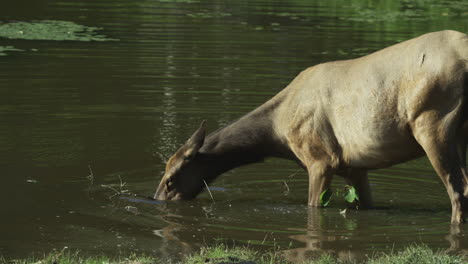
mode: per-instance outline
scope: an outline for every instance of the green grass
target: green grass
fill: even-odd
[[[239,263],[246,264],[250,262],[257,264],[288,264],[292,263],[283,258],[280,252],[260,253],[248,248],[239,248],[229,249],[223,245],[202,249],[200,253],[188,258],[184,264],[196,264]],[[381,253],[370,258],[367,262],[359,262],[370,264],[436,264],[468,264],[468,258],[458,255],[450,255],[440,252],[435,252],[427,246],[408,246],[404,251],[387,254]],[[330,255],[323,255],[317,259],[311,260],[300,264],[332,264],[355,263],[357,262],[343,262]]]
[[[410,246],[403,251],[395,254],[386,254],[381,256],[377,258],[372,259],[367,262],[369,264],[402,264],[419,263],[423,264],[427,263],[454,264],[467,264],[468,262],[467,256],[458,256],[450,255],[439,252],[435,252],[426,246]]]
[[[135,255],[113,259],[104,256],[90,257],[81,256],[78,252],[74,253],[67,251],[50,254],[41,259],[11,260],[8,261],[0,257],[0,263],[29,264],[101,264],[105,263],[122,264],[168,264],[172,263],[189,264],[216,264],[220,263],[253,264],[291,264],[282,257],[280,251],[274,251],[267,253],[261,253],[247,247],[238,247],[230,248],[224,245],[217,245],[215,246],[202,248],[199,253],[190,256],[182,262],[169,261],[165,261],[146,256],[139,256]],[[365,262],[358,263],[377,264],[468,264],[467,256],[455,255],[450,255],[440,252],[435,252],[427,246],[416,245],[410,246],[401,252],[389,253],[378,253]],[[335,264],[354,263],[352,262],[343,262],[330,255],[322,255],[320,258],[308,261],[300,264]]]
[[[55,252],[48,255],[42,258],[38,259],[34,258],[19,260],[7,260],[1,257],[0,258],[0,263],[23,264],[108,264],[114,263],[117,264],[136,264],[171,263],[156,259],[152,257],[132,255],[128,257],[110,258],[106,256],[102,256],[86,257],[77,252],[64,251],[62,252]]]

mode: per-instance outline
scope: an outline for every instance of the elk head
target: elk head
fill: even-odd
[[[201,192],[205,185],[203,177],[203,165],[200,161],[199,149],[202,147],[205,139],[206,121],[203,121],[197,131],[189,138],[185,144],[180,147],[177,151],[168,161],[166,165],[165,173],[155,193],[154,199],[161,200],[171,200],[192,199]]]

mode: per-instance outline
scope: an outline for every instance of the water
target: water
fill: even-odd
[[[289,259],[297,261],[326,252],[338,255],[341,259],[358,258],[380,251],[396,250],[413,243],[423,243],[452,252],[466,252],[468,248],[467,225],[460,230],[450,230],[450,205],[444,187],[425,159],[370,173],[377,210],[340,213],[345,207],[344,199],[334,196],[329,209],[307,210],[307,176],[292,162],[274,159],[228,172],[215,182],[212,191],[215,204],[206,192],[193,202],[155,203],[144,198],[153,194],[164,167],[164,160],[183,143],[203,119],[207,119],[210,132],[241,116],[270,98],[284,87],[304,68],[325,61],[354,58],[427,32],[446,29],[468,32],[468,4],[464,1],[449,0],[443,1],[283,1],[153,0],[131,1],[127,0],[107,1],[22,0],[5,2],[0,10],[0,21],[7,23],[18,21],[71,21],[79,25],[102,28],[99,34],[119,41],[64,41],[0,39],[0,70],[0,147],[2,182],[0,189],[0,254],[8,258],[18,258],[65,249],[77,249],[88,254],[101,253],[113,255],[130,251],[177,258],[220,240],[229,244],[249,244],[262,249],[280,248]],[[334,182],[334,190],[343,190],[344,182],[338,177]],[[283,181],[296,172],[286,186]]]

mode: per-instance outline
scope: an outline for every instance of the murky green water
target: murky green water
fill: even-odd
[[[345,206],[343,199],[334,199],[328,209],[307,210],[307,176],[295,164],[279,159],[234,170],[220,177],[212,191],[216,204],[206,193],[193,202],[156,204],[130,194],[149,196],[154,192],[164,166],[163,162],[205,118],[211,131],[237,118],[267,100],[284,87],[304,68],[324,61],[353,58],[430,31],[453,29],[468,33],[468,5],[466,1],[447,0],[391,1],[284,1],[150,0],[132,1],[128,0],[106,1],[25,0],[4,2],[0,11],[0,26],[9,23],[43,21],[68,21],[80,26],[103,28],[95,34],[119,41],[31,40],[16,38],[0,38],[0,70],[0,146],[2,182],[0,186],[0,253],[9,259],[68,248],[90,253],[104,252],[111,255],[121,252],[142,252],[159,256],[178,257],[218,240],[234,244],[251,244],[266,249],[279,245],[290,260],[299,260],[325,252],[336,254],[343,258],[359,258],[383,250],[395,250],[413,243],[425,243],[432,247],[452,251],[468,251],[468,227],[464,226],[459,234],[449,228],[450,204],[444,188],[428,163],[424,160],[372,172],[371,179],[378,210],[340,213]],[[335,178],[335,189],[341,189],[344,184],[340,178]],[[284,181],[297,172],[286,188]]]

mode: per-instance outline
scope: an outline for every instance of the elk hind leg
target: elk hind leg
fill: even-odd
[[[453,224],[458,224],[463,222],[468,209],[468,199],[464,194],[466,174],[463,165],[460,154],[454,135],[450,135],[450,133],[445,133],[445,135],[439,135],[432,133],[416,133],[415,136],[418,141],[425,151],[432,165],[443,182],[446,187],[452,206],[452,216],[451,220]]]
[[[468,141],[467,139],[468,135],[468,124],[466,121],[465,123],[460,130],[457,131],[456,142],[457,140],[457,148],[459,163],[461,164],[462,168],[463,177],[464,191],[464,196],[468,198],[468,174],[466,164],[466,157]]]

